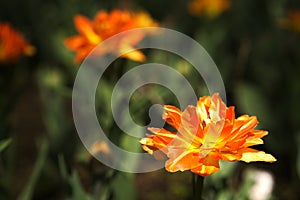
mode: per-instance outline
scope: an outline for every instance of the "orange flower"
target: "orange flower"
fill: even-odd
[[[299,33],[300,33],[300,11],[291,11],[293,12],[289,12],[288,17],[284,19],[279,20],[279,24],[283,27]]]
[[[79,35],[74,36],[66,39],[65,44],[69,49],[76,52],[76,56],[75,61],[79,62],[83,61],[94,48],[100,43],[106,39],[112,36],[121,32],[135,28],[139,28],[153,26],[157,26],[157,23],[153,21],[149,15],[143,12],[133,13],[126,11],[117,10],[113,10],[110,14],[105,11],[100,11],[97,13],[92,21],[84,16],[80,15],[76,15],[74,18],[74,22]],[[105,53],[112,53],[117,51],[126,50],[133,50],[133,46],[143,39],[144,35],[128,35],[122,38],[114,45],[105,50],[105,52],[97,52],[96,56],[97,55],[101,55]],[[144,55],[141,51],[136,50],[122,56],[132,60],[142,62],[146,59]]]
[[[177,132],[169,131],[163,128],[148,128],[155,135],[147,135],[147,138],[142,138],[140,141],[144,150],[156,157],[165,154],[168,158],[165,164],[166,170],[172,172],[190,170],[194,173],[204,176],[210,175],[220,170],[219,160],[234,161],[242,161],[249,162],[258,161],[273,162],[277,160],[271,155],[248,147],[263,143],[262,137],[269,133],[266,131],[254,129],[258,123],[256,116],[251,117],[246,114],[235,119],[234,106],[227,107],[218,94],[215,94],[211,97],[207,96],[200,98],[196,106],[188,106],[183,112],[173,106],[165,105],[163,117],[166,122],[175,128]]]
[[[0,62],[3,63],[7,63],[16,62],[24,55],[29,55],[27,56],[33,55],[34,51],[35,53],[35,49],[33,46],[29,45],[25,39],[22,34],[13,29],[13,27],[8,23],[0,23]]]
[[[191,14],[196,15],[202,15],[202,14],[212,18],[217,16],[228,9],[229,9],[230,5],[230,4],[229,0],[193,0],[188,6],[188,8]]]

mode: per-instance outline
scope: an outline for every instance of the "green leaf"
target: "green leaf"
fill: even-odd
[[[258,119],[263,126],[268,127],[272,121],[271,119],[272,113],[271,115],[271,110],[264,95],[258,87],[252,84],[241,82],[236,88],[235,92],[236,94],[237,108],[238,112],[242,112],[242,114],[254,115],[258,117]]]
[[[297,161],[297,167],[296,167],[299,178],[300,176],[300,145],[299,145],[298,145]],[[298,143],[299,144],[300,144],[300,134],[298,131],[297,139],[296,137]]]
[[[72,190],[72,194],[70,198],[66,198],[68,199],[77,200],[91,200],[93,199],[92,196],[87,193],[82,186],[80,179],[76,171],[74,170],[71,175],[68,174],[67,169],[67,168],[63,155],[59,155],[58,157],[58,161],[60,173],[64,181],[68,184],[69,184]]]
[[[101,80],[99,83],[99,87],[97,87],[96,97],[95,99],[96,103],[96,107],[97,113],[99,117],[99,122],[100,120],[101,125],[104,129],[105,130],[109,130],[109,129],[113,122],[113,119],[111,109],[111,95],[113,90],[113,86],[108,82],[104,80]]]
[[[1,152],[6,148],[9,146],[12,141],[12,139],[10,138],[8,139],[7,139],[0,141],[0,152]]]
[[[58,158],[58,162],[60,174],[61,174],[63,179],[65,180],[63,181],[67,181],[68,177],[67,169],[65,161],[63,155],[59,155]]]
[[[69,92],[65,84],[65,76],[62,71],[58,69],[43,68],[38,71],[37,76],[39,88],[40,93],[43,105],[43,118],[44,122],[49,138],[50,143],[51,151],[58,151],[62,149],[67,150],[64,143],[67,139],[68,130],[70,126],[70,122],[67,118],[65,104],[65,95],[70,97],[71,89]]]
[[[78,175],[76,171],[73,171],[73,172],[70,178],[69,177],[69,182],[72,188],[72,200],[91,200],[93,199],[90,195],[86,193],[82,186]]]
[[[47,142],[43,142],[38,152],[39,152],[37,159],[37,160],[34,166],[33,171],[25,187],[21,193],[18,198],[18,200],[28,200],[32,199],[32,197],[36,183],[39,177],[45,163],[47,157],[48,151],[48,144]]]
[[[135,181],[135,177],[134,174],[132,174],[120,172],[115,178],[112,183],[112,188],[114,196],[114,199],[119,200],[123,200],[136,199]]]

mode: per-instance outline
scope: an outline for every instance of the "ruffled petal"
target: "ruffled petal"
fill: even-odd
[[[266,154],[265,152],[256,150],[250,148],[246,148],[241,150],[242,152],[243,150],[242,157],[240,160],[248,163],[251,162],[261,161],[268,162],[275,162],[276,160],[277,159],[270,154]]]
[[[169,105],[165,105],[164,108],[163,118],[166,122],[172,126],[177,130],[179,129],[181,122],[181,110],[174,106]]]
[[[151,138],[151,143],[146,144],[142,143],[143,141],[141,140],[140,142],[145,145],[150,146],[152,146],[156,148],[154,149],[159,149],[162,151],[167,153],[168,146],[169,146],[176,136],[176,133],[168,131],[167,130],[162,128],[163,129],[157,128],[149,128],[147,129],[156,135],[148,135],[148,138]]]
[[[180,134],[188,144],[192,144],[197,147],[198,147],[202,144],[203,140],[203,134],[202,130],[199,125],[199,120],[198,115],[194,106],[188,106],[184,111],[182,114],[181,120],[181,124],[178,130],[178,131]]]
[[[193,149],[170,149],[170,150],[167,156],[170,158],[170,159],[166,161],[165,167],[167,171],[173,172],[180,171],[184,171],[196,166],[199,165],[199,156],[198,158],[197,150]]]
[[[231,106],[227,108],[226,111],[226,119],[229,120],[230,123],[233,123],[235,119],[235,107],[233,106]]]
[[[143,150],[147,152],[155,157],[155,159],[160,160],[165,160],[166,158],[166,152],[164,152],[157,148],[156,145],[155,146],[151,137],[147,138],[143,138],[139,141],[142,145]]]
[[[210,119],[212,123],[216,123],[217,122],[225,119],[226,115],[226,106],[224,102],[222,100],[218,93],[216,93],[212,96],[211,100],[211,104],[208,111],[209,111],[209,113]]]
[[[243,115],[235,120],[234,123],[231,133],[226,139],[226,140],[231,141],[238,140],[245,137],[245,136],[249,135],[249,133],[253,132],[254,128],[257,126],[258,122],[257,118],[254,116],[249,117],[248,115]]]
[[[221,152],[220,155],[220,160],[230,161],[231,162],[240,160],[242,156],[242,154],[237,151],[235,152],[231,151],[231,152],[229,151],[227,152]]]
[[[191,169],[192,172],[202,176],[208,176],[214,173],[219,171],[220,170],[219,161],[214,159],[210,156],[207,156],[203,161],[202,163],[199,163],[199,166]]]
[[[217,142],[220,135],[222,131],[224,121],[220,121],[216,123],[211,123],[206,126],[204,132],[205,134],[204,139],[200,148],[200,151],[199,156],[202,158],[207,156],[218,144]]]
[[[208,115],[208,110],[210,106],[211,102],[210,97],[204,96],[206,97],[201,97],[197,103],[197,112],[199,116],[199,119],[201,123],[200,124],[201,128],[204,129],[206,125],[208,118],[209,120]]]

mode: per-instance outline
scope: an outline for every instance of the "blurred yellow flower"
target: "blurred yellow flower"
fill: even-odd
[[[34,54],[35,50],[35,48],[28,43],[25,39],[22,34],[17,31],[8,23],[0,23],[0,62],[3,63],[11,63],[19,61],[22,56],[25,55],[29,56]]]
[[[93,143],[91,147],[91,151],[92,155],[99,154],[99,153],[103,153],[107,155],[109,155],[111,152],[107,143],[103,141],[97,141]]]
[[[287,17],[283,19],[279,20],[279,24],[284,28],[286,28],[295,32],[296,32],[300,33],[300,12],[298,9],[297,11],[293,11],[289,12]]]
[[[158,159],[161,159],[164,153],[168,158],[165,164],[166,170],[172,172],[190,170],[194,173],[203,176],[208,176],[220,170],[219,160],[232,161],[242,161],[249,162],[258,161],[273,162],[277,160],[271,155],[264,152],[249,147],[254,145],[263,144],[262,138],[269,133],[266,131],[253,129],[258,125],[257,117],[245,115],[235,118],[234,106],[227,107],[218,94],[215,94],[211,97],[207,96],[200,98],[196,106],[188,106],[183,112],[173,106],[168,105],[164,106],[163,118],[167,123],[175,128],[178,132],[172,132],[162,128],[148,128],[155,135],[147,135],[147,138],[142,138],[140,141],[144,150],[153,155]]]
[[[189,3],[188,8],[191,14],[196,15],[204,15],[212,18],[215,17],[216,17],[228,9],[229,9],[230,5],[230,4],[229,0],[191,0],[193,1]]]
[[[146,13],[144,12],[131,13],[133,12],[118,10],[114,10],[108,14],[106,11],[99,11],[95,16],[93,20],[91,20],[81,15],[76,15],[74,18],[74,22],[79,35],[74,36],[66,39],[65,44],[69,49],[76,52],[75,62],[79,62],[83,61],[94,48],[100,43],[106,39],[119,33],[128,30],[135,28],[151,27],[159,25]],[[144,35],[140,34],[131,35],[127,34],[126,36],[118,40],[113,46],[109,48],[104,52],[97,52],[96,56],[97,55],[101,55],[105,53],[110,53],[119,52],[122,50],[133,50],[135,44],[136,44],[143,39]],[[145,58],[144,54],[140,50],[136,50],[122,56],[135,61],[143,62]]]

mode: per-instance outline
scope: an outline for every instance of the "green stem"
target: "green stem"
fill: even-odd
[[[202,194],[204,179],[204,177],[198,175],[193,173],[193,200],[202,200]]]

